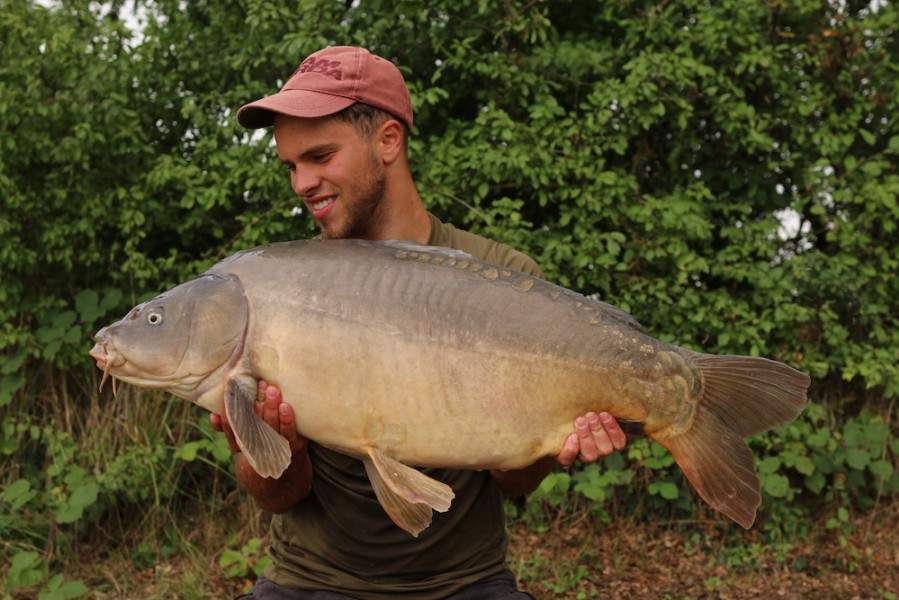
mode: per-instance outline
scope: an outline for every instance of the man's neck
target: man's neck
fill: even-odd
[[[414,241],[424,244],[428,243],[431,233],[431,220],[422,203],[419,199],[417,204],[391,206],[390,211],[385,215],[384,224],[378,231],[372,231],[368,239],[381,240],[397,239]]]
[[[369,239],[382,240],[395,239],[408,240],[426,244],[431,236],[431,220],[410,175],[392,181],[388,188],[381,208],[383,212],[378,220],[379,225],[376,230],[370,232]]]

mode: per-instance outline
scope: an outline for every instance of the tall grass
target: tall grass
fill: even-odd
[[[226,549],[230,538],[262,535],[266,520],[238,490],[231,468],[231,454],[223,435],[211,431],[206,411],[171,396],[121,385],[115,398],[109,386],[99,393],[97,372],[88,367],[76,374],[47,368],[6,407],[0,440],[3,468],[0,477],[0,552],[3,556],[4,591],[29,597],[36,590],[53,591],[55,573],[70,583],[78,565],[117,555],[148,567],[167,554],[178,552],[190,560],[202,562],[207,570],[214,565],[215,556],[208,556],[209,548]],[[116,588],[114,577],[110,576],[106,584]]]

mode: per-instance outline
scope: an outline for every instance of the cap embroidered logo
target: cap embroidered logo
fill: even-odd
[[[342,71],[337,68],[341,63],[338,61],[330,61],[326,59],[317,60],[312,56],[302,63],[299,69],[299,73],[318,73],[332,77],[338,80],[342,80]]]

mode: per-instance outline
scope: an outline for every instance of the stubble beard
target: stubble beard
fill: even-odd
[[[385,217],[383,209],[386,190],[386,176],[378,163],[372,158],[371,177],[361,190],[357,198],[344,204],[342,208],[346,211],[344,223],[339,229],[327,231],[323,225],[319,223],[323,239],[342,239],[369,238],[373,232],[381,230],[384,223]]]

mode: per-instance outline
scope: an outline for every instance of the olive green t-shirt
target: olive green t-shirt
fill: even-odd
[[[405,597],[423,600],[444,598],[475,582],[504,570],[507,544],[502,493],[486,471],[420,469],[430,476],[449,485],[454,490],[455,498],[448,512],[435,514],[431,525],[415,538],[395,525],[381,507],[370,484],[361,461],[310,442],[309,451],[313,467],[313,483],[309,495],[286,513],[272,517],[270,555],[274,562],[264,573],[268,579],[289,588],[335,591],[361,600]],[[480,259],[541,277],[540,269],[533,260],[509,247],[442,223],[431,214],[432,227],[429,244],[462,250]]]

